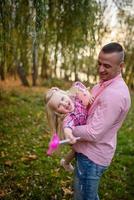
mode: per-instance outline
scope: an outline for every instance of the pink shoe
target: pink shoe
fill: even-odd
[[[61,159],[60,164],[65,170],[69,172],[73,172],[74,170],[74,168],[71,163],[67,164],[65,163],[65,159]]]

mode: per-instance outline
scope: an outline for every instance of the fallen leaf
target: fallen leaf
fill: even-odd
[[[4,151],[1,152],[1,157],[5,157],[6,156]]]
[[[63,191],[64,191],[64,195],[71,194],[73,193],[71,189],[66,188],[62,187]]]
[[[33,160],[37,159],[37,155],[33,154],[31,154],[27,157],[31,160]]]
[[[6,192],[2,190],[0,190],[0,197],[2,197],[6,196]]]
[[[33,154],[29,154],[31,155],[23,156],[21,159],[21,161],[27,161],[36,160],[37,159],[37,155]]]
[[[11,167],[13,163],[14,162],[10,160],[6,160],[8,161],[5,161],[5,165]]]

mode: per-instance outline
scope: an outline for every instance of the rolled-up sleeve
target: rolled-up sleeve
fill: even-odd
[[[66,128],[74,129],[74,124],[75,126],[74,121],[74,115],[72,114],[67,115],[64,119],[63,122],[62,126],[63,124],[63,129]]]
[[[103,97],[102,97],[99,99],[97,104],[92,115],[93,116],[88,116],[88,123],[85,125],[80,126],[76,126],[73,131],[73,135],[77,137],[79,137],[83,140],[88,141],[95,142],[101,139],[102,136],[103,138],[103,134],[107,134],[105,133],[110,130],[118,121],[118,119],[122,111],[122,104],[121,100],[120,95],[116,94],[111,97],[111,95]]]

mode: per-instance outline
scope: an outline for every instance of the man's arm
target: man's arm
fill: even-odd
[[[104,134],[112,128],[112,127],[117,121],[121,113],[121,110],[122,104],[120,96],[117,94],[113,95],[111,99],[111,95],[105,96],[106,97],[101,97],[97,105],[93,115],[89,123],[90,124],[75,127],[73,130],[73,135],[77,137],[80,137],[82,140],[94,142],[98,141],[103,135]]]

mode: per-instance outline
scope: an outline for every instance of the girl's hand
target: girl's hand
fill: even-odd
[[[92,104],[94,102],[95,98],[94,96],[90,95],[89,96],[89,104]]]
[[[64,128],[64,132],[65,138],[70,140],[69,143],[72,144],[76,143],[77,139],[77,138],[73,136],[72,131],[72,129],[70,128]]]
[[[82,101],[83,105],[88,106],[88,105],[93,103],[94,101],[94,96],[92,96],[90,92],[87,90],[84,91],[78,90],[77,95],[78,98]]]

